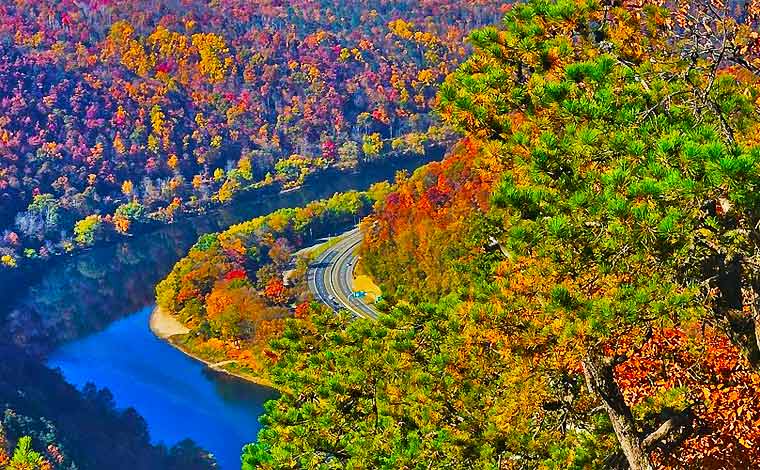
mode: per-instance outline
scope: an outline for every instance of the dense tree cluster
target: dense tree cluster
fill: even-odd
[[[312,202],[303,207],[283,209],[231,227],[223,232],[203,235],[184,258],[177,262],[171,272],[156,288],[158,306],[192,329],[182,346],[211,360],[236,360],[239,367],[259,376],[266,376],[261,355],[269,339],[282,331],[285,318],[297,312],[296,306],[306,300],[305,274],[307,257],[296,259],[295,252],[307,243],[352,225],[370,212],[373,204],[385,195],[389,185],[380,183],[365,193],[353,192],[339,193],[329,199]]]
[[[440,105],[443,118],[467,135],[452,155],[401,180],[363,225],[365,266],[383,285],[387,306],[379,321],[353,320],[314,308],[302,318],[290,321],[273,345],[272,381],[284,391],[280,399],[269,403],[259,439],[243,452],[244,469],[321,468],[633,468],[752,468],[760,458],[760,399],[758,217],[760,163],[757,65],[758,35],[752,28],[760,11],[752,1],[739,10],[722,2],[599,2],[591,0],[531,0],[508,11],[502,25],[472,32],[475,53],[441,86]]]
[[[98,470],[106,468],[117,470],[210,470],[217,467],[214,459],[190,441],[182,441],[169,449],[151,444],[146,423],[133,409],[120,410],[116,408],[110,391],[88,384],[81,392],[66,382],[60,373],[49,369],[15,347],[0,345],[0,353],[5,360],[0,362],[0,470]]]
[[[22,0],[0,6],[0,265],[13,268],[24,258],[44,257],[91,243],[111,233],[127,233],[135,223],[170,220],[180,211],[194,210],[214,201],[227,202],[240,190],[280,181],[287,186],[299,183],[307,173],[328,166],[352,168],[361,160],[375,159],[390,151],[421,153],[425,147],[448,138],[430,113],[437,85],[465,55],[463,37],[468,30],[497,20],[501,2],[483,0],[370,2],[365,0],[279,1],[121,0],[54,1]]]
[[[386,283],[384,297],[390,301],[400,296],[416,300],[438,298],[450,292],[473,273],[463,265],[457,269],[452,269],[452,261],[461,257],[474,266],[493,256],[492,250],[484,253],[482,241],[488,227],[484,222],[484,214],[490,205],[491,192],[503,168],[502,163],[472,138],[464,138],[443,161],[425,165],[408,178],[404,175],[397,179],[393,190],[382,203],[381,208],[363,223],[366,235],[362,251],[363,264],[375,277],[394,281]],[[453,238],[459,238],[459,243],[449,243]]]

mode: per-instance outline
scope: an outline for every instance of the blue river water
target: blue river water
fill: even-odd
[[[239,468],[239,457],[242,446],[255,440],[259,428],[258,417],[263,411],[263,402],[276,396],[274,391],[212,371],[155,336],[149,329],[149,317],[152,306],[112,323],[104,330],[76,341],[65,344],[50,356],[47,364],[61,369],[68,381],[80,387],[91,381],[111,390],[118,407],[134,407],[149,423],[153,442],[163,442],[170,446],[185,438],[190,438],[214,454],[222,470]]]
[[[25,350],[47,360],[49,367],[60,368],[67,381],[81,388],[88,382],[110,390],[118,407],[132,407],[146,420],[151,441],[171,446],[187,438],[214,454],[222,470],[239,469],[241,446],[256,439],[264,403],[273,396],[274,391],[213,371],[153,335],[149,328],[149,317],[155,297],[155,286],[202,234],[220,230],[237,223],[282,207],[296,207],[341,191],[366,189],[374,182],[392,179],[397,170],[410,171],[442,154],[434,152],[422,158],[400,158],[368,166],[358,174],[335,172],[327,173],[307,182],[301,190],[269,197],[257,197],[169,225],[159,230],[138,235],[122,242],[98,247],[54,262],[23,289],[18,289],[19,282],[0,282],[0,298],[13,300],[0,305],[0,337],[10,338]]]

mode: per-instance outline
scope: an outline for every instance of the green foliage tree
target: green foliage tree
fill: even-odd
[[[43,240],[47,234],[54,233],[59,227],[61,220],[61,212],[59,202],[50,194],[41,194],[35,196],[25,212],[17,215],[16,220],[16,225],[23,234],[30,237],[34,237]]]
[[[147,213],[146,209],[143,205],[136,201],[131,201],[131,202],[123,204],[116,208],[114,215],[124,217],[131,221],[136,222],[140,222],[145,220]]]
[[[364,155],[369,159],[376,158],[380,153],[382,149],[383,143],[380,134],[376,133],[371,134],[363,136],[362,150]]]
[[[29,436],[22,436],[18,441],[10,461],[8,468],[10,470],[41,470],[47,466],[47,463],[43,456],[32,448],[32,438]]]
[[[506,18],[504,29],[487,28],[471,34],[477,51],[441,89],[442,112],[469,134],[493,142],[507,169],[492,198],[506,223],[497,236],[512,256],[542,258],[555,276],[542,321],[563,325],[546,338],[554,348],[573,351],[580,358],[588,387],[601,399],[628,463],[633,470],[653,467],[647,454],[655,435],[646,436],[644,428],[673,429],[676,419],[652,423],[637,423],[625,400],[613,373],[633,352],[604,352],[630,337],[636,345],[646,343],[653,328],[682,327],[698,319],[720,324],[756,367],[760,363],[757,313],[760,284],[755,262],[758,244],[757,186],[760,182],[760,150],[751,134],[757,130],[756,86],[727,70],[709,54],[681,55],[684,45],[666,20],[668,12],[654,6],[634,13],[594,2],[536,1],[516,7]]]
[[[97,235],[102,227],[102,219],[100,215],[94,214],[86,217],[75,224],[74,229],[75,239],[80,245],[89,246],[95,243]]]
[[[242,469],[397,468],[472,468],[497,470],[505,446],[533,457],[538,454],[550,456],[539,448],[526,448],[523,436],[504,434],[495,426],[505,410],[495,404],[498,397],[530,384],[529,376],[516,381],[495,379],[502,374],[512,377],[510,360],[493,350],[487,359],[475,353],[459,355],[464,325],[457,310],[458,302],[451,297],[435,306],[397,307],[378,321],[353,320],[346,314],[339,314],[314,306],[308,320],[290,321],[281,339],[274,341],[271,348],[279,357],[272,370],[272,379],[283,391],[280,400],[268,402],[257,442],[246,447],[242,457]],[[488,375],[495,380],[483,380]]]
[[[638,409],[631,406],[630,376],[620,377],[620,368],[636,366],[635,357],[652,342],[655,331],[679,331],[690,341],[680,354],[700,344],[700,329],[721,328],[745,357],[735,367],[754,366],[754,382],[760,360],[760,298],[758,186],[760,181],[756,79],[725,64],[744,65],[737,57],[703,49],[714,30],[681,35],[668,11],[655,4],[638,9],[585,0],[534,0],[515,6],[506,14],[502,28],[485,28],[470,35],[476,52],[440,89],[441,115],[464,133],[503,168],[491,198],[490,209],[468,236],[468,251],[460,253],[465,241],[451,239],[450,255],[463,283],[435,305],[417,305],[418,293],[396,289],[397,305],[377,323],[353,322],[323,314],[292,323],[273,347],[278,356],[273,380],[286,392],[268,407],[259,441],[243,452],[244,468],[627,468],[649,470],[677,447],[698,465],[710,461],[713,451],[683,441],[694,423],[692,410],[710,413],[701,389],[687,397],[679,390],[639,391]],[[738,467],[743,458],[731,456],[719,465]],[[420,178],[428,204],[432,184]],[[408,237],[416,228],[389,236]]]
[[[59,204],[51,194],[41,194],[34,197],[27,210],[32,213],[37,214],[42,217],[45,223],[45,233],[56,229],[60,221]]]

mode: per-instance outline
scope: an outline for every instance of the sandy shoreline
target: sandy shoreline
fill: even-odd
[[[176,319],[162,310],[160,307],[156,306],[152,311],[149,322],[149,326],[152,332],[158,337],[166,341],[173,347],[177,349],[186,355],[204,364],[211,369],[215,370],[254,384],[264,386],[270,388],[274,388],[270,382],[263,378],[238,373],[222,368],[221,366],[235,361],[224,361],[220,363],[214,363],[196,355],[172,341],[172,336],[186,334],[191,331]]]
[[[156,306],[151,313],[149,324],[150,328],[156,336],[163,339],[167,339],[174,335],[181,334],[187,334],[190,330],[176,319],[165,312],[158,306]]]

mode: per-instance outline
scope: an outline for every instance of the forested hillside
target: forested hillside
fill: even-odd
[[[51,370],[13,346],[0,345],[0,415],[0,470],[75,470],[79,469],[150,470],[208,470],[216,467],[213,457],[189,440],[178,443],[169,449],[162,445],[152,445],[145,420],[133,409],[117,409],[112,394],[91,384],[80,391],[66,382],[60,373]]]
[[[194,355],[213,362],[225,361],[235,363],[229,369],[250,379],[269,384],[266,356],[272,357],[267,342],[282,333],[286,318],[301,315],[308,307],[308,294],[306,286],[306,268],[314,253],[305,253],[303,249],[317,240],[348,228],[370,212],[373,205],[385,195],[389,188],[388,183],[381,183],[364,192],[339,193],[328,199],[315,201],[303,207],[282,209],[234,226],[222,232],[203,235],[188,253],[156,287],[156,304],[163,313],[173,316],[191,330],[182,339],[171,339],[177,345]]]
[[[444,159],[369,188],[281,210],[202,236],[156,288],[158,310],[183,332],[169,337],[176,346],[234,375],[272,385],[281,395],[267,404],[259,436],[241,451],[243,469],[750,469],[760,457],[760,3],[716,0],[552,0],[498,1],[250,0],[17,0],[0,8],[0,270],[86,246],[259,190],[293,189],[315,170],[359,168],[362,162],[423,152],[432,146],[449,148]],[[214,458],[188,441],[169,449],[151,444],[145,421],[132,410],[115,410],[111,394],[88,385],[81,393],[15,347],[1,348],[0,380],[0,469],[215,468]],[[315,302],[307,287],[307,265],[332,244],[310,245],[360,222],[362,271],[383,289],[377,318],[365,318]],[[340,254],[336,261],[350,283],[352,262]]]
[[[394,153],[418,153],[451,137],[430,113],[438,84],[465,56],[463,37],[469,29],[496,21],[503,3],[494,1],[295,1],[63,0],[21,0],[0,6],[0,269],[16,267],[28,258],[43,258],[133,231],[140,225],[172,220],[177,214],[232,199],[237,192],[278,182],[284,188],[299,184],[306,174],[329,166],[347,168]]]
[[[632,468],[726,469],[753,468],[760,457],[759,243],[758,186],[760,178],[758,51],[757,4],[727,5],[722,2],[599,2],[591,0],[532,0],[509,9],[502,25],[476,30],[469,36],[476,52],[441,86],[439,108],[444,121],[466,135],[446,159],[400,179],[362,226],[366,236],[362,251],[365,267],[383,286],[386,313],[377,320],[352,320],[316,305],[287,324],[280,338],[272,343],[271,379],[284,393],[268,406],[259,439],[243,453],[243,469],[322,468],[416,468],[543,469]]]

